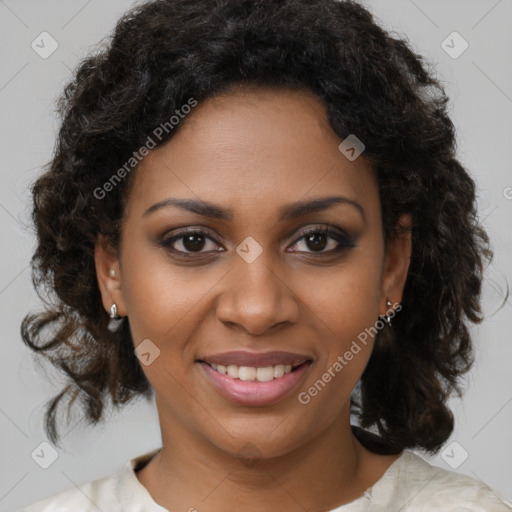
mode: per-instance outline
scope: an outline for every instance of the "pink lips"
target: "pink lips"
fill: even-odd
[[[252,353],[244,351],[234,351],[205,357],[197,361],[200,365],[206,378],[223,397],[237,404],[251,406],[261,406],[273,404],[289,394],[300,382],[311,365],[311,360],[307,355],[278,351],[262,353]],[[255,367],[262,367],[280,365],[292,365],[295,369],[291,372],[267,382],[251,381],[244,381],[232,378],[213,369],[208,363],[227,366],[231,365]]]
[[[233,351],[207,356],[200,358],[201,361],[227,366],[229,365],[244,366],[259,367],[290,364],[293,366],[305,362],[311,358],[306,355],[295,353],[279,351],[266,352],[262,353],[253,353],[245,351]]]

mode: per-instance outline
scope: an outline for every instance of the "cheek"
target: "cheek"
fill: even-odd
[[[159,250],[136,243],[127,243],[123,259],[123,294],[133,340],[135,347],[148,338],[161,352],[157,364],[142,367],[154,387],[158,387],[158,381],[162,380],[169,385],[169,373],[182,379],[187,377],[186,372],[197,356],[198,348],[194,340],[204,338],[198,332],[212,314],[212,299],[216,288],[226,271],[219,272],[207,266],[180,266],[166,258]]]
[[[199,322],[198,315],[205,312],[201,310],[201,301],[214,284],[202,279],[191,280],[190,275],[169,264],[152,261],[143,257],[140,251],[134,250],[124,263],[126,280],[123,275],[124,295],[134,345],[143,347],[151,353],[151,361],[146,365],[140,356],[141,368],[158,396],[165,397],[166,407],[171,408],[178,417],[187,409],[188,394],[183,392],[183,383],[188,381],[191,364],[194,358],[193,346],[187,341],[193,338]]]
[[[361,251],[354,254],[342,265],[320,276],[316,279],[308,279],[308,301],[315,309],[320,318],[333,333],[340,333],[345,337],[349,335],[356,335],[363,329],[377,320],[380,297],[381,263],[379,259],[372,257],[366,252]]]
[[[337,385],[352,389],[366,366],[372,351],[376,324],[378,320],[380,293],[381,263],[378,258],[368,257],[368,253],[361,252],[343,267],[332,273],[329,279],[318,280],[317,286],[309,286],[309,305],[314,311],[318,328],[317,341],[320,346],[319,353],[321,362],[317,371],[329,381],[342,373],[345,377],[336,379]]]
[[[174,336],[174,331],[186,318],[187,314],[200,299],[203,292],[201,284],[192,286],[187,274],[160,257],[155,257],[159,250],[143,248],[141,244],[127,242],[124,249],[123,266],[123,296],[130,321],[130,325],[135,344],[142,339],[151,338],[160,346],[167,336]]]

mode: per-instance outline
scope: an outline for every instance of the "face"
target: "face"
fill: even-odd
[[[112,255],[99,243],[96,252],[98,278],[106,311],[114,301],[121,316],[127,315],[135,346],[144,342],[151,364],[141,366],[155,391],[164,442],[167,431],[181,430],[190,438],[234,455],[250,444],[263,456],[282,455],[325,433],[341,423],[349,425],[350,395],[369,359],[373,345],[372,335],[363,335],[389,308],[385,301],[400,302],[409,260],[409,240],[401,239],[390,243],[385,253],[376,173],[362,156],[351,162],[337,149],[341,141],[329,125],[322,102],[307,92],[247,88],[204,101],[194,108],[168,143],[152,151],[138,167],[126,204],[120,251]]]

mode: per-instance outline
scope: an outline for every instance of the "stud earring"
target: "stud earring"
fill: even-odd
[[[123,322],[123,318],[118,316],[117,311],[117,305],[113,302],[110,309],[110,319],[109,323],[107,327],[110,332],[116,332],[119,328],[122,322]]]
[[[390,316],[386,314],[384,317],[385,320],[389,327],[390,325],[391,327],[391,320]],[[386,303],[386,306],[392,306],[392,304],[390,300],[388,299]]]
[[[391,318],[395,317],[396,312],[400,311],[402,307],[399,303],[396,308],[389,309],[383,317],[386,322],[390,327],[391,325]],[[395,305],[388,299],[387,298],[386,306],[389,308]]]
[[[116,275],[115,271],[114,269],[110,269],[109,272],[110,277],[114,278]]]

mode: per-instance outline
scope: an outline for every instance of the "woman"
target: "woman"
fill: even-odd
[[[454,132],[441,86],[405,42],[389,36],[358,3],[327,0],[158,0],[138,6],[121,19],[107,48],[83,61],[61,100],[62,123],[54,159],[33,188],[38,245],[33,261],[36,286],[54,290],[55,299],[46,312],[27,316],[22,325],[23,340],[68,374],[70,385],[49,404],[46,417],[48,437],[57,444],[57,405],[62,401],[79,402],[91,424],[100,421],[108,398],[117,406],[139,395],[155,396],[162,435],[162,448],[128,461],[122,471],[48,498],[26,508],[25,512],[45,511],[270,510],[274,511],[465,510],[511,510],[491,489],[475,479],[432,466],[410,450],[416,447],[436,454],[453,430],[453,415],[445,403],[473,362],[468,324],[481,321],[479,299],[484,261],[490,257],[488,238],[476,221],[475,184],[454,155]],[[350,425],[350,413],[357,413],[361,426]]]

